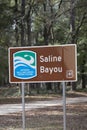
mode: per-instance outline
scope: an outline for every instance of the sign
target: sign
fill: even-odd
[[[76,81],[77,79],[77,66],[76,49],[76,45],[72,44],[68,44],[70,45],[52,46],[47,46],[23,47],[13,47],[9,48],[9,80],[11,83],[32,82],[51,82],[72,81]]]

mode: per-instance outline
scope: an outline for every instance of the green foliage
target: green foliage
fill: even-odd
[[[10,26],[11,22],[12,14],[11,10],[8,4],[8,2],[3,2],[1,3],[0,4],[0,30],[3,29],[5,29]]]
[[[22,5],[22,1],[16,0],[18,1],[10,0],[0,0],[0,47],[3,48],[0,53],[2,57],[3,53],[4,55],[1,62],[0,61],[1,71],[1,76],[4,71],[5,74],[5,67],[7,67],[7,58],[8,60],[7,53],[7,48],[10,46],[21,46],[21,39],[24,40],[24,46],[29,45],[27,46],[34,45],[59,44],[63,44],[70,43],[74,40],[78,47],[78,70],[81,74],[82,67],[84,67],[84,70],[86,74],[87,72],[87,56],[86,52],[87,48],[87,0],[82,0],[74,1],[73,5],[70,4],[70,1],[52,0],[26,0],[24,6]],[[74,28],[73,30],[73,25],[71,26],[72,22],[74,23]],[[23,9],[24,7],[24,11],[22,15],[22,9]],[[74,16],[72,12],[72,11],[75,11]],[[83,66],[83,64],[85,58],[85,62]],[[72,21],[69,19],[72,18]],[[6,57],[5,57],[5,53],[6,53]],[[24,36],[24,37],[21,36],[25,35]],[[6,59],[5,61],[4,58]]]

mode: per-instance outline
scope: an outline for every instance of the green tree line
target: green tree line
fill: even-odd
[[[0,83],[2,86],[8,83],[9,83],[8,78],[9,74],[8,73],[8,49],[9,47],[28,46],[33,46],[52,45],[73,44],[77,44],[77,48],[78,54],[77,52],[78,64],[77,68],[78,70],[78,81],[77,83],[73,83],[73,89],[76,89],[76,86],[80,84],[82,88],[86,88],[87,82],[87,31],[87,1],[85,0],[0,0]],[[51,83],[50,83],[48,84],[47,85],[48,89],[51,89]]]

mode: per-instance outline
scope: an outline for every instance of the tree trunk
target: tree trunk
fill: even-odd
[[[47,27],[48,29],[47,25],[46,18],[44,18],[44,33],[43,31],[44,41],[45,45],[48,45],[48,31]],[[44,2],[43,6],[44,10],[44,14],[46,14],[46,7],[47,5],[46,4],[48,3]]]
[[[31,19],[30,10],[28,11],[27,20],[27,29],[28,41],[28,46],[31,46]]]
[[[85,71],[86,59],[86,55],[84,54],[83,58],[83,62],[81,68],[81,72],[82,84],[82,89],[86,88],[86,78]],[[85,51],[85,47],[84,45],[84,49]]]
[[[75,13],[76,15],[75,8],[75,0],[70,0],[70,28],[71,38],[71,42],[69,43],[74,44],[76,44],[75,35]],[[76,90],[76,82],[73,82],[72,85],[72,90]]]
[[[25,44],[25,25],[24,27],[25,23],[24,21],[25,9],[25,0],[22,0],[21,5],[21,46],[24,46]]]
[[[85,89],[86,87],[86,79],[83,71],[81,76],[82,78],[82,89]]]
[[[74,7],[75,7],[74,3],[75,5],[75,0],[71,0],[70,3],[70,25],[71,39],[71,44],[76,44],[75,41],[75,18],[76,12]]]

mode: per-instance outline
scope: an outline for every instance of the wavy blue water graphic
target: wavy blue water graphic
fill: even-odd
[[[34,66],[30,64],[32,62],[25,60],[25,59],[20,57],[16,57],[15,59],[14,57],[14,77],[21,79],[29,79],[35,77],[37,74],[36,70],[36,66]]]
[[[18,57],[14,57],[14,66],[17,67],[17,64],[25,64],[32,67],[32,68],[36,68],[37,67],[31,64],[35,61],[34,60],[33,57],[31,60],[27,60],[21,57],[17,56]]]

